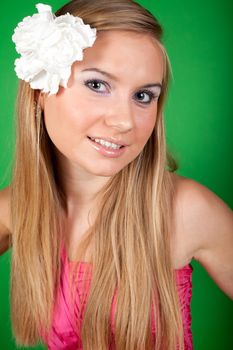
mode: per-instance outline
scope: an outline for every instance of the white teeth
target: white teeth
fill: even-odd
[[[117,145],[113,143],[111,143],[107,141],[105,141],[101,139],[93,139],[94,141],[101,144],[102,145],[103,145],[108,148],[118,149],[122,146]]]

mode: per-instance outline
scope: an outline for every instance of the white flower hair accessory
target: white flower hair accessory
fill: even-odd
[[[36,6],[38,13],[24,18],[17,26],[12,37],[13,42],[16,44],[16,50],[22,57],[15,59],[15,72],[19,78],[29,83],[32,89],[39,89],[46,93],[52,94],[56,94],[60,86],[67,87],[67,83],[71,73],[71,68],[72,62],[83,60],[83,49],[92,46],[96,39],[96,28],[91,28],[89,24],[84,24],[83,20],[79,17],[74,16],[68,13],[57,17],[52,13],[51,6],[39,3]]]

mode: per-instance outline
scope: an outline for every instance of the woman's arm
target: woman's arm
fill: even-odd
[[[10,246],[9,244],[9,240],[11,232],[10,227],[9,203],[10,195],[10,189],[11,188],[7,187],[5,189],[0,191],[0,255],[1,255],[8,250]]]
[[[233,211],[216,195],[206,187],[193,180],[182,177],[179,177],[179,203],[182,213],[184,231],[187,240],[193,244],[194,250],[193,258],[197,260],[206,270],[211,277],[226,295],[233,299]]]

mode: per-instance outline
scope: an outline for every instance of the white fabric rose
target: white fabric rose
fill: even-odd
[[[52,94],[56,94],[60,86],[67,87],[67,83],[71,73],[71,68],[72,62],[83,60],[83,49],[92,46],[96,39],[96,29],[86,25],[80,17],[76,17],[68,13],[59,17],[55,17],[51,10],[51,6],[42,4],[35,5],[39,13],[24,18],[15,29],[12,39],[16,46],[16,50],[22,57],[15,59],[15,71],[18,77],[23,80],[30,83],[31,89],[39,89],[46,93]]]

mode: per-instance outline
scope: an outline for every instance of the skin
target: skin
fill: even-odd
[[[129,32],[112,31],[99,34],[93,47],[86,49],[83,61],[75,63],[72,67],[72,72],[67,88],[60,88],[58,94],[54,96],[41,95],[40,102],[45,114],[45,122],[48,133],[56,149],[56,155],[59,165],[59,173],[62,185],[67,197],[66,229],[69,236],[69,256],[72,257],[72,247],[76,247],[78,243],[94,217],[94,196],[99,191],[109,178],[121,170],[140,153],[150,136],[156,122],[157,106],[157,98],[147,105],[142,105],[134,96],[145,84],[162,82],[163,72],[162,55],[157,45],[147,36]],[[178,269],[189,263],[193,258],[199,261],[216,283],[229,297],[233,299],[233,212],[221,199],[206,187],[193,180],[174,174],[175,192],[173,220],[172,256],[174,268]],[[128,146],[123,155],[118,158],[108,158],[101,155],[90,146],[87,135],[91,136],[112,137],[123,140]],[[7,188],[0,192],[0,252],[3,253],[7,248],[7,238],[11,232],[9,207],[10,189]],[[85,80],[94,78],[103,80],[107,82],[107,86],[101,86],[102,93],[98,93],[83,84]],[[96,72],[82,72],[82,70],[95,67],[115,75],[116,81]],[[149,89],[159,96],[159,87]]]
[[[148,95],[144,96],[143,101],[134,98],[144,85],[156,82],[162,83],[163,73],[163,59],[160,50],[149,36],[126,32],[113,31],[99,34],[93,46],[85,50],[83,61],[74,63],[72,67],[72,72],[67,89],[61,87],[57,95],[45,96],[42,101],[42,107],[45,113],[45,124],[51,140],[58,150],[57,155],[62,175],[62,181],[69,201],[87,203],[109,178],[116,174],[129,163],[134,160],[144,147],[152,132],[156,121],[158,97],[146,105],[141,102],[149,100]],[[87,135],[105,138],[112,137],[123,142],[128,145],[123,155],[117,158],[110,158],[99,154],[90,144]],[[106,84],[101,84],[98,90],[94,84],[95,91],[88,86],[84,86],[86,79],[95,79],[104,80]],[[96,68],[110,73],[117,78],[112,80],[99,72],[82,71],[91,68]],[[160,87],[153,87],[148,89],[159,97]],[[146,50],[147,55],[143,55]]]
[[[162,84],[163,74],[163,57],[160,49],[152,38],[146,35],[124,31],[112,31],[99,34],[93,46],[85,50],[83,61],[74,63],[72,67],[72,73],[68,83],[68,88],[60,88],[58,94],[49,96],[44,94],[40,101],[44,112],[46,129],[56,149],[57,161],[59,165],[60,182],[67,199],[67,210],[64,216],[64,229],[66,233],[69,256],[73,259],[76,247],[95,218],[98,205],[95,200],[95,195],[110,178],[135,159],[142,150],[151,135],[156,122],[158,98],[162,87],[155,86],[147,89],[156,96],[152,101],[148,93],[143,94],[142,101],[138,98],[138,93],[144,91],[142,86],[155,83]],[[116,158],[110,158],[98,153],[90,143],[87,136],[93,136],[105,139],[111,137],[120,141],[127,145],[124,154]],[[85,70],[94,68],[110,73],[113,77],[108,77],[101,73]],[[105,83],[95,84],[88,85],[84,82],[91,79],[97,79]],[[143,55],[146,50],[147,55]]]

